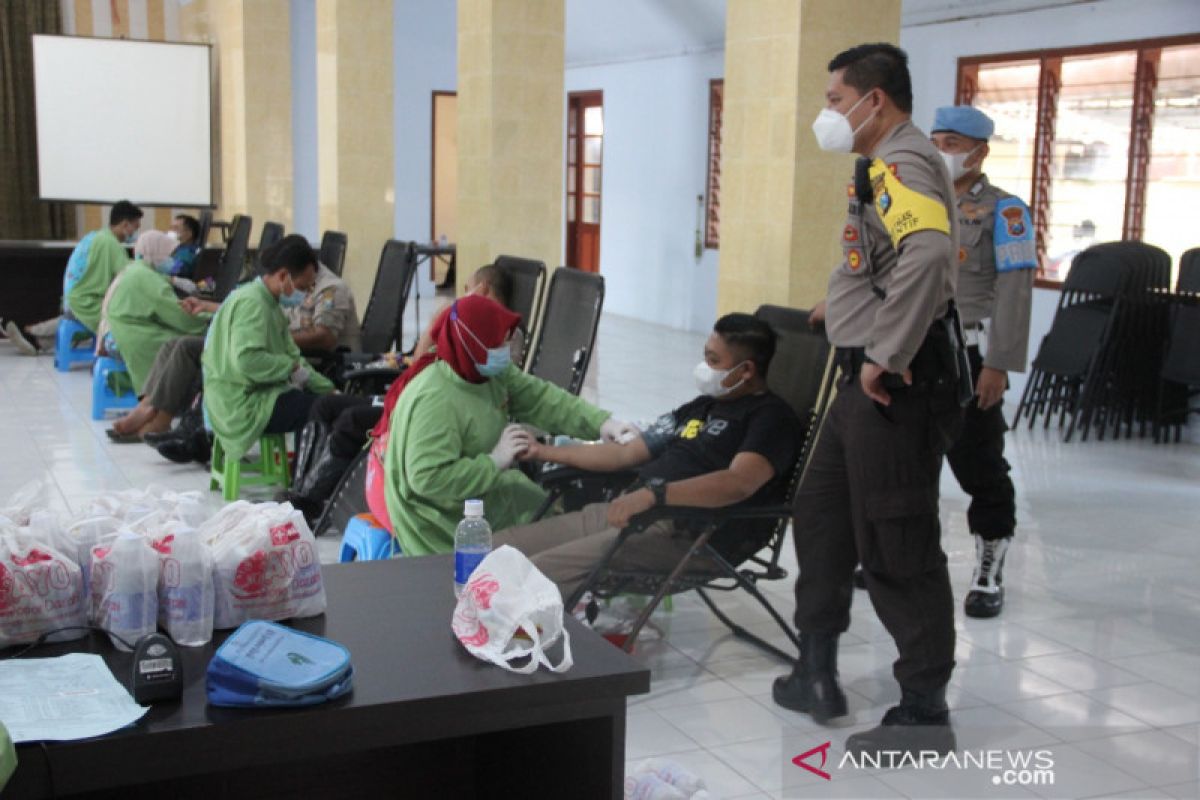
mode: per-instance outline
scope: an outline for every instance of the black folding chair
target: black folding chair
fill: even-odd
[[[496,258],[494,263],[497,268],[508,273],[512,280],[511,310],[520,315],[522,319],[522,330],[525,336],[525,344],[520,359],[516,361],[518,368],[524,370],[533,349],[533,341],[541,308],[542,297],[545,284],[546,268],[544,262],[523,258],[503,255]]]
[[[528,373],[554,384],[574,394],[578,394],[582,387],[594,348],[604,297],[604,281],[600,274],[583,272],[569,267],[560,267],[553,273],[532,352],[528,360]]]
[[[412,243],[390,240],[384,245],[371,295],[362,320],[360,341],[364,352],[343,354],[345,390],[347,394],[378,394],[398,376],[399,370],[380,368],[366,368],[365,364],[374,361],[400,343],[403,315],[413,284],[417,264]]]
[[[260,236],[257,251],[260,255],[266,249],[284,237],[285,233],[285,227],[280,223],[271,221],[267,221],[263,226]]]
[[[341,276],[343,272],[345,256],[348,245],[348,238],[346,234],[338,231],[329,230],[324,232],[321,242],[318,257],[320,262],[337,275]]]
[[[1200,413],[1200,409],[1192,408],[1192,401],[1200,392],[1200,305],[1184,300],[1172,309],[1170,335],[1159,380],[1155,418],[1155,441],[1169,441],[1166,428],[1174,427],[1174,440],[1178,443],[1181,438],[1182,427],[1192,413]]]
[[[1032,363],[1031,373],[1014,417],[1014,427],[1023,414],[1028,414],[1031,429],[1037,414],[1044,413],[1046,428],[1057,411],[1060,425],[1068,414],[1071,418],[1065,439],[1069,441],[1077,424],[1081,408],[1086,406],[1095,390],[1095,380],[1115,318],[1126,273],[1126,264],[1111,252],[1094,247],[1086,250],[1076,258],[1063,286],[1060,302],[1050,329],[1044,338]]]
[[[245,269],[245,264],[252,224],[252,218],[245,215],[236,215],[229,224],[231,231],[216,274],[213,296],[216,301],[221,302],[236,288]]]
[[[197,242],[198,246],[202,249],[206,246],[209,233],[213,225],[213,217],[211,209],[202,210],[199,217],[200,231]]]
[[[1176,293],[1200,296],[1200,248],[1193,248],[1186,251],[1180,258],[1179,269],[1176,286]]]
[[[834,374],[830,357],[831,349],[825,335],[808,328],[808,312],[773,306],[760,307],[755,315],[768,322],[777,333],[777,348],[768,373],[768,387],[791,405],[805,425],[797,458],[789,477],[785,501],[777,505],[753,507],[705,508],[670,506],[657,507],[637,516],[620,534],[586,580],[566,601],[566,608],[574,608],[586,592],[593,592],[588,616],[595,618],[595,598],[606,599],[626,592],[651,596],[635,621],[623,647],[630,651],[638,634],[665,596],[695,590],[701,599],[735,635],[789,662],[796,658],[731,620],[710,597],[710,591],[745,590],[765,609],[798,651],[798,635],[758,588],[758,580],[784,580],[788,573],[779,563],[793,509],[793,502],[832,392]],[[610,568],[613,557],[628,540],[659,520],[674,520],[699,530],[687,554],[669,572]],[[734,534],[745,543],[739,552],[719,551],[711,542],[717,533]],[[689,564],[701,553],[715,566],[714,572],[688,572]]]
[[[353,517],[369,510],[365,495],[365,481],[368,452],[365,448],[353,461],[342,477],[326,504],[325,508],[314,527],[314,535],[319,536],[330,530],[342,532]]]

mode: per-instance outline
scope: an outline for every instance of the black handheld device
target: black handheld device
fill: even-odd
[[[155,633],[140,638],[135,647],[133,657],[132,694],[135,701],[140,704],[151,703],[166,700],[178,699],[182,696],[183,680],[182,662],[178,648],[170,638],[160,633]]]

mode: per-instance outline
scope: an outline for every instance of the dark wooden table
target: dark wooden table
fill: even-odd
[[[329,607],[324,616],[295,622],[295,628],[332,638],[349,648],[355,669],[353,694],[332,703],[306,709],[254,710],[213,708],[206,704],[204,671],[223,634],[204,648],[184,648],[185,684],[183,700],[155,705],[138,724],[107,736],[86,741],[18,745],[18,768],[3,796],[15,798],[61,796],[78,793],[116,797],[258,797],[617,798],[623,793],[626,696],[649,691],[649,671],[571,618],[566,619],[576,664],[564,674],[515,675],[470,656],[450,633],[454,602],[450,556],[325,566],[324,575]],[[116,676],[127,685],[132,656],[115,651],[101,635],[76,642],[37,648],[31,658],[90,650],[101,653]]]

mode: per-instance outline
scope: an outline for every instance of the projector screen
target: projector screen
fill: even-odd
[[[126,199],[145,205],[196,207],[213,206],[210,46],[202,45],[43,35],[33,35],[33,45],[39,185],[41,199],[105,203]]]

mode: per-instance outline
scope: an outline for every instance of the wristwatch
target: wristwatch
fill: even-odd
[[[645,487],[653,493],[656,506],[666,505],[666,501],[667,481],[661,477],[654,477],[646,481]]]

